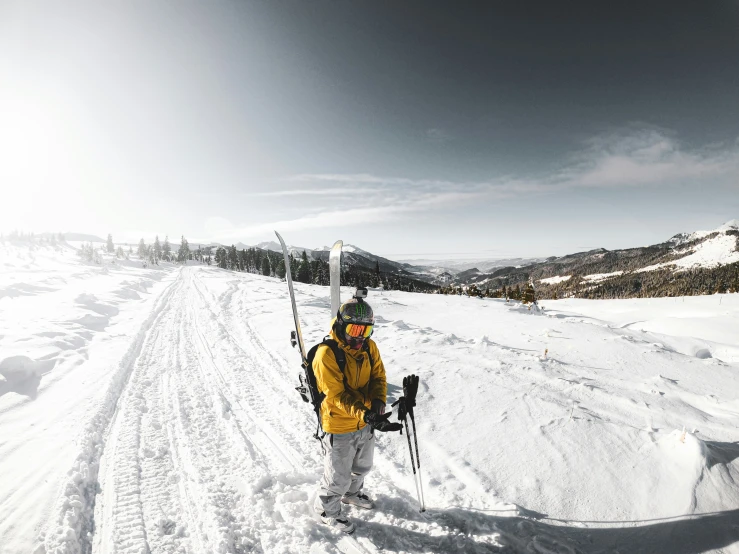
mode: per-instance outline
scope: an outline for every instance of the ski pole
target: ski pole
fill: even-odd
[[[413,447],[411,442],[409,426],[407,422],[407,417],[406,398],[402,395],[392,406],[398,405],[398,418],[405,425],[406,433],[409,449],[410,459],[413,471],[413,476],[419,502],[422,507],[422,511],[426,511],[421,500],[421,493],[419,492],[419,488],[413,452]]]
[[[413,470],[413,474],[414,482],[417,492],[417,496],[419,500],[419,504],[421,504],[421,496],[419,490],[415,465],[413,454],[412,446],[407,419],[403,419],[406,429],[406,434],[408,442],[410,454],[410,458]],[[422,504],[422,511],[426,511]]]
[[[412,408],[409,413],[412,423],[414,440],[416,452],[416,457],[418,469],[418,479],[420,483],[420,496],[421,512],[425,512],[425,497],[423,492],[423,488],[421,472],[421,468],[419,451],[417,438],[417,434],[414,415]]]

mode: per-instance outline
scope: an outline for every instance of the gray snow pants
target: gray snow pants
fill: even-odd
[[[341,434],[326,434],[322,441],[325,454],[324,459],[324,474],[321,481],[315,505],[316,511],[324,511],[328,517],[337,517],[341,512],[341,497],[346,496],[355,496],[362,490],[364,478],[370,470],[372,466],[375,439],[370,425],[366,425],[363,429],[353,432]]]

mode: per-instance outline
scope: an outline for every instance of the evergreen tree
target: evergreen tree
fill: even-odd
[[[264,256],[262,260],[262,264],[261,269],[262,275],[267,276],[271,275],[270,274],[270,267],[269,260],[267,256]]]
[[[534,288],[531,282],[527,283],[527,284],[523,294],[522,302],[526,304],[535,303],[535,293]]]
[[[159,240],[158,235],[156,235],[154,245],[154,250],[155,256],[157,261],[161,259],[162,257],[162,247]]]
[[[283,279],[286,277],[286,269],[284,261],[284,258],[281,258],[278,262],[275,269],[275,274],[278,278]]]
[[[171,261],[171,246],[168,240],[168,236],[165,236],[165,240],[162,246],[162,254],[163,258],[167,261]]]
[[[215,262],[217,266],[223,269],[227,269],[227,253],[224,247],[218,247],[215,254]]]
[[[304,250],[301,257],[301,261],[298,270],[297,281],[303,283],[310,283],[311,281],[310,267],[305,250]]]
[[[238,253],[234,245],[232,244],[228,252],[228,264],[230,269],[234,270],[238,270]]]
[[[146,249],[146,245],[143,239],[141,237],[138,247],[137,253],[140,259],[144,260],[146,257],[147,252]]]
[[[115,249],[113,242],[112,235],[108,233],[106,248],[108,253],[114,253]]]
[[[182,234],[181,239],[181,243],[177,255],[177,261],[181,263],[185,264],[189,258],[190,254],[189,245],[187,241]]]
[[[299,267],[299,263],[293,256],[291,251],[289,255],[290,267],[291,277],[293,280],[297,280],[297,274]]]

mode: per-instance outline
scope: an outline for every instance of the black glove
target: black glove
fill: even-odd
[[[386,404],[380,400],[378,399],[374,399],[371,403],[371,411],[379,415],[385,414],[384,413]]]
[[[408,412],[405,397],[402,397],[392,404],[392,407],[398,406],[398,421],[404,421]]]
[[[403,378],[403,392],[404,392],[406,408],[410,412],[414,406],[415,408],[416,402],[415,402],[419,381],[419,377],[414,374]]]
[[[401,431],[402,427],[401,423],[392,423],[388,421],[392,411],[381,415],[367,409],[364,414],[364,422],[372,426],[376,430],[382,432],[386,432]]]

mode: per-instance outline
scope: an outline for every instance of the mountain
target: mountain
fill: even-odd
[[[603,248],[556,257],[521,267],[504,267],[488,273],[471,270],[455,275],[454,284],[467,286],[474,284],[479,288],[497,289],[506,286],[522,285],[533,279],[539,298],[569,296],[607,298],[642,296],[660,296],[708,293],[739,286],[739,220],[732,220],[714,230],[678,234],[662,243],[644,247],[609,251]]]
[[[342,264],[346,264],[350,267],[357,267],[368,270],[374,271],[379,263],[380,272],[387,273],[397,274],[422,280],[430,283],[434,279],[425,279],[416,272],[412,271],[408,265],[393,261],[383,257],[375,255],[353,245],[347,244],[342,248]],[[329,254],[330,250],[315,250],[311,252],[313,258],[328,261]]]
[[[264,241],[253,246],[258,249],[273,251],[273,252],[282,253],[281,245],[275,241]],[[312,257],[314,250],[309,248],[290,245],[287,245],[289,251],[294,257],[298,257],[302,256],[302,252],[305,251],[308,257]],[[249,246],[244,245],[244,248],[249,248]],[[328,250],[330,250],[329,246]]]
[[[69,232],[67,233],[63,233],[64,239],[67,241],[96,242],[106,242],[106,240],[99,237],[95,235],[80,233],[73,233]]]
[[[491,272],[495,269],[512,266],[517,267],[528,265],[545,260],[542,258],[509,258],[499,259],[479,258],[457,259],[432,259],[415,258],[398,260],[400,262],[430,272],[448,272],[455,274],[471,269],[477,269],[483,272]]]
[[[433,282],[435,277],[424,278],[420,271],[413,271],[417,268],[376,255],[350,244],[344,244],[342,251],[342,263],[349,267],[356,267],[371,271],[375,270],[379,262],[381,272],[399,274],[429,282]],[[325,246],[313,249],[288,245],[288,251],[295,257],[301,257],[304,250],[309,259],[328,261],[330,253],[330,246]],[[256,248],[282,253],[280,244],[274,241],[268,241],[257,244]]]
[[[442,286],[451,284],[466,287],[474,284],[480,289],[498,290],[503,286],[525,285],[532,278],[537,288],[537,295],[541,298],[558,296],[609,297],[648,295],[660,296],[667,292],[693,294],[697,290],[718,289],[733,282],[732,274],[721,267],[739,262],[739,220],[734,219],[713,230],[678,234],[659,244],[644,247],[616,250],[597,249],[549,258],[529,258],[445,260],[420,259],[395,261],[371,253],[355,245],[344,244],[342,262],[345,268],[374,273],[378,265],[382,273]],[[330,246],[311,248],[289,245],[288,249],[294,257],[300,257],[304,250],[310,259],[328,261]],[[255,248],[281,253],[281,247],[275,240],[256,244]],[[238,242],[237,249],[242,250],[251,247]]]

